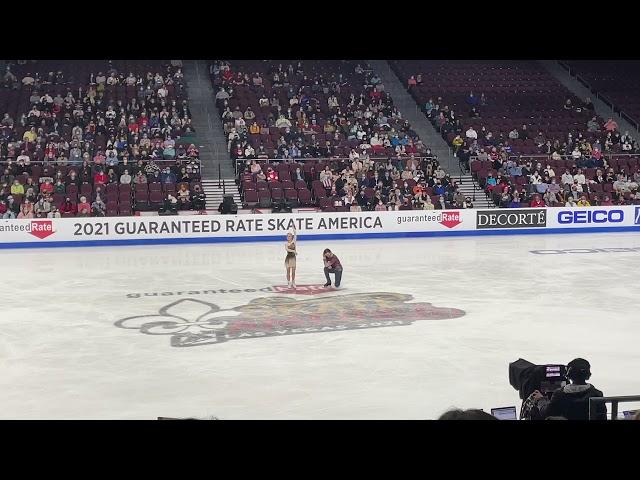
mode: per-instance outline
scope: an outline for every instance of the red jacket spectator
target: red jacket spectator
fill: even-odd
[[[91,213],[91,206],[84,196],[83,198],[82,196],[80,203],[77,204],[77,210],[79,213],[83,213],[83,210],[86,210],[86,213],[90,215]],[[84,199],[84,201],[81,200]]]
[[[145,127],[148,125],[149,119],[146,115],[145,111],[144,113],[143,111],[137,121],[138,127],[141,128]]]
[[[103,172],[97,172],[94,176],[94,184],[101,184],[105,185],[108,179],[108,176]]]
[[[270,181],[277,181],[278,179],[278,173],[274,170],[269,167],[267,175],[267,180]]]
[[[60,208],[60,212],[63,214],[74,214],[75,216],[76,210],[76,205],[71,202],[69,197],[67,197],[65,201],[61,204]]]
[[[40,188],[40,192],[44,194],[44,193],[48,193],[53,194],[54,188],[53,184],[49,181],[48,180],[41,184]]]
[[[57,149],[55,145],[51,143],[46,147],[44,152],[45,156],[49,156],[51,159],[51,156],[57,156]]]
[[[530,205],[531,207],[535,207],[537,208],[541,207],[545,207],[545,203],[544,200],[541,200],[540,197],[536,197],[531,201]]]

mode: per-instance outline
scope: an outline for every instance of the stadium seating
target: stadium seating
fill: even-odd
[[[316,206],[329,211],[339,208],[374,208],[361,198],[357,205],[344,201],[348,189],[336,192],[334,201],[328,203],[324,198],[331,194],[331,188],[318,187],[321,171],[328,165],[337,176],[331,180],[333,184],[343,174],[354,178],[364,172],[372,178],[376,169],[382,173],[388,159],[392,158],[399,171],[394,173],[397,181],[409,157],[434,169],[437,161],[393,104],[393,100],[385,91],[380,79],[363,61],[306,61],[287,63],[233,60],[212,62],[210,70],[216,96],[216,103],[222,118],[230,156],[236,161],[239,187],[247,207],[277,203],[283,199],[293,205]],[[385,187],[384,203],[391,208],[400,208],[395,201],[389,201],[389,191],[394,185],[390,182]],[[354,181],[352,195],[356,196],[362,184]],[[258,160],[258,166],[251,170],[251,160]],[[413,193],[406,194],[413,201]],[[265,187],[273,182],[272,188]]]
[[[572,61],[565,62],[575,74],[593,90],[601,98],[619,111],[628,116],[631,121],[638,125],[640,124],[640,93],[637,87],[640,81],[640,62],[632,60],[626,61]]]
[[[0,160],[0,199],[3,211],[10,202],[12,207],[2,214],[3,218],[19,217],[20,204],[28,199],[33,205],[46,192],[39,192],[48,177],[56,189],[44,200],[47,205],[37,216],[46,216],[51,205],[61,209],[66,203],[62,216],[73,215],[81,195],[92,204],[90,215],[130,215],[136,210],[155,207],[157,202],[147,203],[147,183],[138,186],[136,176],[140,170],[147,181],[167,166],[172,172],[162,175],[163,181],[188,181],[191,188],[200,182],[199,152],[189,140],[193,130],[181,70],[162,60],[144,61],[63,61],[47,60],[9,65],[0,88],[0,138],[2,145]],[[102,193],[93,187],[100,183],[107,185]]]
[[[606,122],[594,114],[593,106],[576,97],[538,63],[533,61],[396,61],[390,62],[398,77],[406,83],[410,93],[445,139],[464,160],[470,162],[470,171],[496,204],[506,206],[557,205],[609,204],[610,200],[620,204],[637,203],[640,199],[636,189],[640,176],[637,171],[637,159],[640,149],[635,141],[620,134],[614,122]],[[554,173],[562,191],[543,200],[552,177]],[[560,181],[566,168],[572,179],[567,183]],[[580,187],[573,188],[574,176],[578,176]],[[598,181],[597,168],[602,169],[602,178]],[[624,175],[619,184],[615,184],[619,174]],[[536,179],[536,170],[542,179]],[[497,178],[497,189],[493,184]]]

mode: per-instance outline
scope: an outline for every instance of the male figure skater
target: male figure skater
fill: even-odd
[[[331,286],[331,280],[329,274],[334,272],[335,276],[335,288],[340,286],[343,269],[340,261],[337,256],[332,253],[330,249],[325,249],[323,252],[324,271],[327,282],[323,287],[327,287]]]

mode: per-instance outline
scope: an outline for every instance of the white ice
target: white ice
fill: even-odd
[[[116,321],[128,316],[157,314],[159,308],[182,297],[126,298],[130,293],[249,288],[284,285],[284,243],[264,243],[11,250],[0,251],[3,285],[0,291],[0,419],[152,419],[158,417],[218,417],[224,419],[434,419],[450,407],[485,409],[520,404],[517,393],[508,383],[508,364],[520,357],[536,363],[567,362],[577,356],[592,362],[592,382],[607,395],[640,395],[640,320],[638,315],[640,251],[535,256],[533,249],[640,247],[640,234],[600,234],[507,236],[381,240],[299,241],[297,284],[324,284],[320,251],[329,246],[344,264],[343,289],[328,295],[374,292],[395,292],[413,295],[413,301],[465,310],[466,315],[454,319],[414,322],[410,325],[245,339],[188,347],[172,347],[168,335],[150,335],[113,326]],[[196,298],[228,310],[258,297],[282,297],[281,293],[199,294]],[[283,295],[300,300],[319,297],[306,296]]]

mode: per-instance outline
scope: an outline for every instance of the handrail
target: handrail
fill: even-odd
[[[289,161],[291,163],[303,163],[309,161],[317,162],[324,161],[342,161],[347,160],[351,161],[347,155],[342,157],[309,157],[287,158],[254,158],[250,159],[244,158],[235,158],[236,167],[240,163],[254,160],[259,163],[280,163]],[[437,160],[438,156],[436,154],[428,155],[417,155],[398,156],[395,155],[391,156],[375,157],[369,156],[369,159],[375,162],[382,161],[387,161],[390,159],[395,160],[408,159],[412,157],[417,160],[427,158]]]
[[[589,83],[586,79],[576,72],[571,70],[571,66],[560,61],[558,61],[559,64],[567,69],[570,75],[575,77],[579,82],[605,104],[611,108],[613,112],[618,114],[622,118],[634,125],[637,131],[640,131],[640,123],[632,119],[623,111],[621,106],[616,106],[613,101],[610,100]]]
[[[636,130],[639,131],[640,131],[640,124],[637,122],[622,110],[621,109],[619,113],[622,118],[623,118],[628,122],[635,126]]]
[[[568,72],[571,76],[575,76],[575,74],[568,63],[561,60],[557,60],[558,64],[568,71]]]
[[[534,160],[539,159],[552,160],[552,155],[542,154],[522,154],[518,155],[510,155],[506,158],[509,160],[530,159]],[[640,158],[640,154],[630,153],[616,153],[614,154],[608,153],[601,156],[606,159],[610,159],[613,157],[636,157]],[[559,155],[564,160],[574,160],[571,155]],[[477,155],[470,156],[470,162],[477,161]]]
[[[59,167],[71,167],[75,168],[77,167],[81,168],[85,161],[77,162],[68,161],[64,164],[59,164],[57,160],[50,161],[48,160],[30,160],[28,165],[46,166],[50,166],[54,168]],[[185,158],[181,159],[176,158],[172,159],[152,159],[141,160],[146,163],[151,160],[153,160],[155,164],[167,163],[175,164],[177,159],[183,162],[189,162],[194,161],[201,166],[201,160],[198,158]],[[0,166],[6,167],[10,165],[18,165],[18,160],[4,160],[0,159]],[[90,166],[96,165],[103,166],[109,166],[105,160],[105,162],[97,163],[93,160],[87,161]],[[133,167],[137,165],[138,160],[132,160],[126,164]],[[117,166],[122,165],[123,164],[122,160],[119,160]]]
[[[612,420],[616,420],[618,416],[618,407],[619,403],[632,402],[640,402],[640,395],[636,395],[632,396],[623,396],[601,397],[589,397],[589,419],[591,420],[595,415],[595,409],[598,404],[603,404],[611,402],[612,406],[611,417]]]

